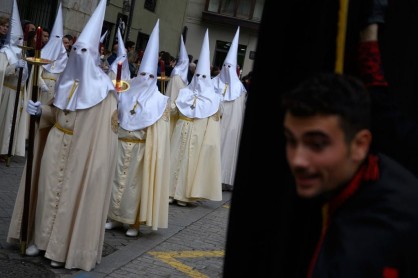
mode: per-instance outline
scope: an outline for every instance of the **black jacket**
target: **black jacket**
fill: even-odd
[[[330,221],[312,276],[317,278],[336,277],[341,278],[350,277],[363,278],[385,277],[384,273],[397,271],[400,277],[418,277],[418,180],[408,171],[395,161],[384,155],[379,155],[380,178],[376,181],[369,181],[361,183],[357,191],[336,210]]]

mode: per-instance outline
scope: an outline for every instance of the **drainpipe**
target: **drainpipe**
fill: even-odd
[[[132,21],[133,14],[135,9],[135,4],[136,0],[131,0],[131,5],[129,13],[128,21],[127,26],[127,30],[125,40],[126,41],[130,40],[130,32]]]

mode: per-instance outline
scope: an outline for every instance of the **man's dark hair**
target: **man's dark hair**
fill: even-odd
[[[63,37],[65,37],[69,40],[72,41],[73,40],[73,36],[69,34],[67,34]]]
[[[367,90],[361,81],[353,77],[334,73],[321,73],[303,82],[295,89],[284,94],[282,98],[282,105],[284,112],[288,112],[294,116],[299,117],[308,117],[316,115],[335,115],[340,117],[341,125],[347,141],[351,140],[357,132],[363,129],[370,129],[371,121],[371,105],[370,96]]]

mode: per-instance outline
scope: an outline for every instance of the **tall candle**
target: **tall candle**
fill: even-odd
[[[116,84],[116,90],[119,90],[121,86],[121,80],[122,66],[122,62],[118,62],[117,67]]]
[[[121,80],[122,66],[122,62],[118,62],[117,67],[117,71],[116,80],[117,82]]]
[[[41,50],[42,46],[42,28],[40,27],[38,27],[36,31],[36,43],[35,50]]]

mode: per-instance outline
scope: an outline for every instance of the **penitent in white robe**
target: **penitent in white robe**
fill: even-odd
[[[169,103],[160,119],[150,126],[140,130],[128,131],[119,126],[118,158],[115,178],[112,185],[112,195],[108,217],[114,220],[127,224],[145,224],[155,230],[168,227],[169,174],[170,161],[169,118]]]
[[[29,219],[30,224],[34,222],[34,228],[30,233],[31,242],[35,243],[40,250],[45,250],[45,257],[58,262],[65,262],[65,268],[71,269],[76,268],[89,271],[95,267],[101,261],[105,231],[105,225],[110,201],[111,187],[109,180],[113,180],[116,163],[117,139],[117,100],[113,93],[109,93],[105,99],[94,106],[87,109],[71,111],[66,114],[63,110],[48,106],[42,105],[43,112],[39,124],[40,128],[53,125],[47,139],[39,167],[34,165],[33,177],[39,175],[39,179],[32,179],[33,190],[37,190],[36,211],[30,214],[35,215],[35,219]],[[19,239],[23,203],[22,182],[21,182],[8,234],[8,242],[13,242]],[[34,150],[34,163],[37,163],[39,152]]]
[[[220,122],[221,126],[221,155],[222,177],[222,183],[230,185],[234,185],[235,176],[239,150],[240,142],[245,110],[246,94],[242,94],[237,98],[231,101],[223,100],[223,114]]]
[[[170,196],[179,201],[190,202],[201,200],[221,201],[222,199],[220,152],[220,130],[219,111],[212,116],[204,118],[188,118],[180,114],[171,139],[171,151],[170,190]]]
[[[11,134],[17,87],[19,72],[14,65],[9,65],[8,59],[6,53],[0,53],[0,154],[8,154]],[[22,80],[19,97],[19,101],[16,114],[16,119],[14,129],[13,145],[11,155],[24,156],[26,155],[25,144],[26,146],[26,140],[28,136],[29,120],[29,116],[25,110],[25,106],[29,97],[26,89],[25,80]]]

